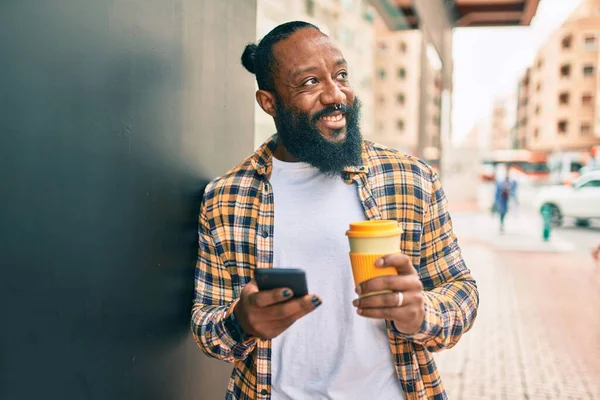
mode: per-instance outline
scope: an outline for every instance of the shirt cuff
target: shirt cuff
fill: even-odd
[[[425,314],[424,319],[418,331],[412,334],[406,334],[399,331],[395,326],[394,321],[390,321],[392,332],[397,336],[404,338],[405,340],[414,342],[419,344],[423,344],[438,335],[442,329],[442,315],[435,293],[427,292],[423,292],[424,296],[424,302]]]
[[[232,314],[239,299],[237,299],[230,304],[224,311],[219,322],[219,330],[221,330],[222,334],[221,338],[227,347],[231,348],[235,358],[240,359],[246,358],[254,349],[257,341],[257,337],[250,337],[243,341],[239,342],[234,339],[228,329],[226,328],[225,323],[226,318]]]

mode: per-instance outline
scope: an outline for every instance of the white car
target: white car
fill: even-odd
[[[600,171],[591,171],[583,174],[574,181],[572,185],[554,186],[543,189],[536,198],[537,209],[541,211],[542,207],[546,205],[551,212],[552,220],[553,226],[561,226],[565,217],[574,218],[577,226],[585,226],[589,225],[591,219],[600,218]]]

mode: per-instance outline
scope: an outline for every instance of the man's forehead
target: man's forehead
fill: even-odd
[[[274,47],[274,54],[280,67],[283,67],[281,72],[289,72],[300,65],[306,65],[319,62],[325,59],[330,59],[334,63],[343,58],[341,50],[331,38],[315,29],[310,29],[306,28],[298,31],[278,43]]]

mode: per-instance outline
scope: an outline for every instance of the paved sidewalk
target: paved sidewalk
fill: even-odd
[[[504,234],[499,232],[499,217],[488,211],[457,212],[452,214],[455,230],[459,238],[488,245],[500,250],[531,252],[545,252],[556,253],[571,252],[575,250],[575,245],[554,229],[548,242],[542,239],[542,228],[543,222],[540,216],[525,210],[514,209],[506,218]]]
[[[600,281],[588,254],[506,252],[468,240],[461,241],[465,258],[478,283],[480,294],[480,309],[474,328],[466,334],[455,348],[440,353],[435,356],[451,400],[526,399],[600,399]]]

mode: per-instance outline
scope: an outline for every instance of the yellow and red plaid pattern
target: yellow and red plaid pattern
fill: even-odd
[[[401,243],[401,251],[411,258],[424,286],[426,316],[420,331],[413,335],[405,335],[396,330],[391,322],[387,320],[388,336],[398,378],[407,399],[447,399],[432,353],[455,346],[462,334],[470,329],[476,316],[479,300],[476,284],[463,260],[447,208],[447,201],[436,174],[429,166],[415,158],[364,140],[362,153],[363,165],[348,168],[341,174],[345,182],[356,185],[367,219],[397,220],[404,231]],[[277,137],[275,134],[254,154],[223,176],[210,183],[205,190],[199,220],[199,249],[195,277],[195,295],[192,313],[192,329],[195,340],[207,355],[234,364],[225,399],[269,399],[271,387],[271,341],[254,338],[241,343],[236,342],[224,327],[224,319],[232,311],[244,285],[252,279],[254,268],[272,268],[273,254],[274,202],[269,180]]]

